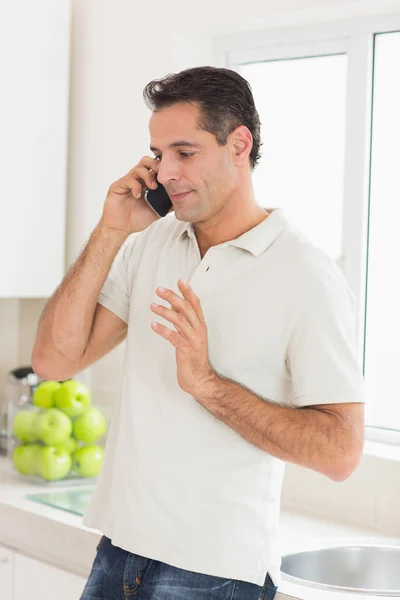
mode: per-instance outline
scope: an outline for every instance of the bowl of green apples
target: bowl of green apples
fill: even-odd
[[[91,403],[91,394],[87,386],[81,381],[70,379],[63,382],[44,380],[36,388],[29,403],[15,409],[10,419],[12,440],[9,450],[13,466],[20,475],[36,483],[47,484],[75,482],[79,483],[83,480],[94,479],[99,475],[104,455],[104,440],[107,433],[108,421],[103,411]]]

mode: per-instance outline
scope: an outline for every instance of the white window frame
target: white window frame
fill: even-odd
[[[343,229],[343,244],[340,265],[356,298],[356,333],[358,357],[360,364],[364,365],[365,321],[368,229],[370,185],[371,142],[374,44],[374,34],[400,31],[400,12],[380,15],[327,23],[266,29],[261,31],[227,35],[214,39],[214,65],[237,70],[243,64],[269,60],[292,59],[346,53],[348,58],[347,83],[346,133],[344,186]],[[366,439],[400,445],[400,432],[374,427],[366,427]]]

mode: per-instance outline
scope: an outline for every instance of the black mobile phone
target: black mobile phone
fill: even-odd
[[[162,217],[166,216],[172,207],[172,203],[166,190],[164,186],[158,182],[157,177],[156,179],[158,186],[156,189],[146,189],[144,196],[146,201],[156,213],[158,215]]]

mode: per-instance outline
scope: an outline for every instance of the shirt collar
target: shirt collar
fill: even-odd
[[[265,208],[271,214],[257,225],[236,238],[219,244],[220,247],[231,245],[249,251],[256,257],[263,253],[267,249],[283,230],[291,226],[291,224],[286,215],[283,208]],[[192,239],[196,239],[193,224],[190,222],[178,222],[176,229],[176,240],[181,240],[188,236]]]

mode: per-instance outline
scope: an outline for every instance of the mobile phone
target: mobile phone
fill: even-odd
[[[157,177],[156,179],[158,186],[156,189],[146,189],[144,196],[146,201],[156,213],[158,216],[163,217],[167,215],[173,205],[166,190],[164,186],[158,182]]]

